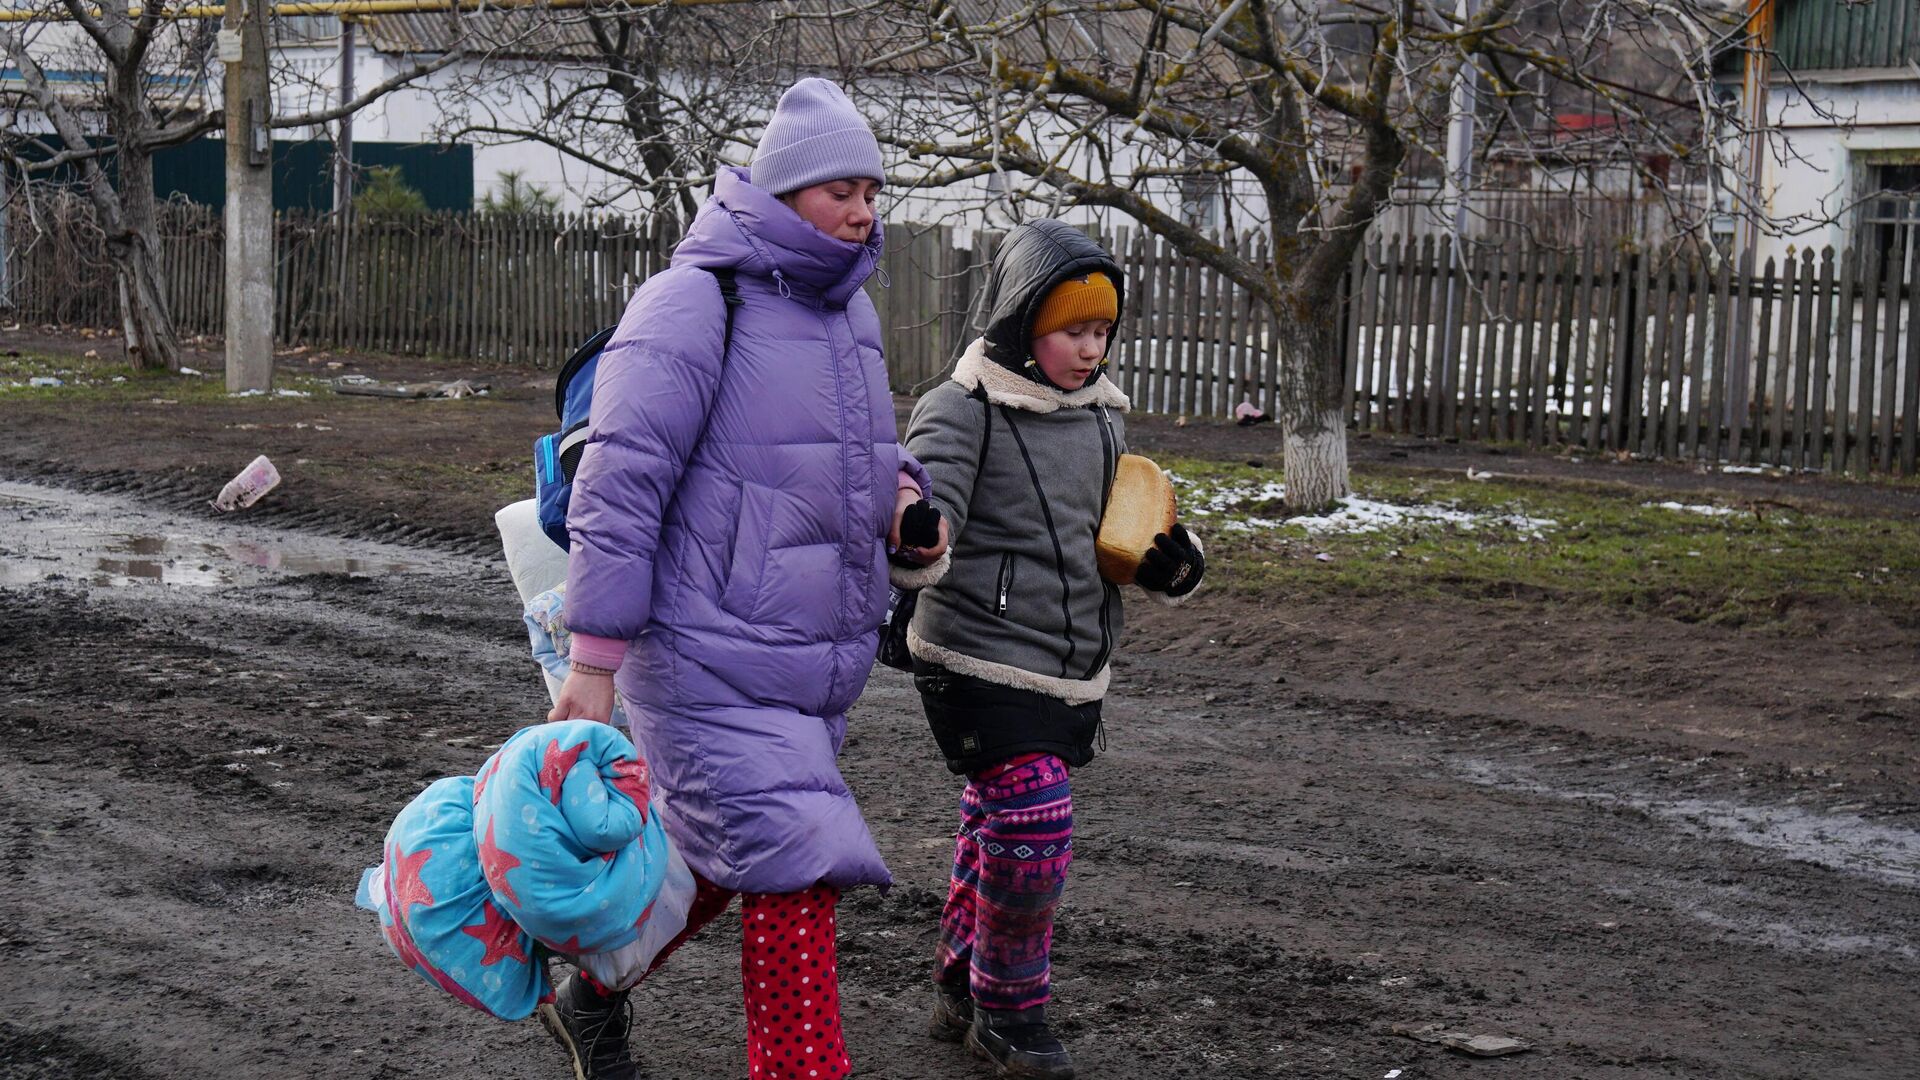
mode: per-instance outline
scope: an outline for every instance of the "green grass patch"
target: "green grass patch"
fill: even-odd
[[[1357,470],[1354,497],[1334,519],[1303,522],[1288,515],[1280,499],[1280,470],[1187,459],[1165,462],[1177,478],[1183,519],[1204,533],[1220,588],[1261,595],[1536,598],[1631,609],[1687,620],[1741,625],[1773,622],[1802,604],[1872,606],[1905,624],[1920,624],[1920,527],[1899,519],[1826,515],[1700,493],[1658,496],[1613,486],[1557,482],[1436,478]],[[1698,510],[1659,506],[1669,501]]]
[[[265,394],[229,395],[226,390],[223,371],[212,371],[199,374],[181,374],[136,369],[123,363],[87,358],[58,357],[24,354],[18,357],[0,357],[0,402],[73,402],[134,403],[158,400],[176,404],[206,404],[234,401],[301,401],[331,390],[326,379],[282,369],[275,374],[274,390]]]

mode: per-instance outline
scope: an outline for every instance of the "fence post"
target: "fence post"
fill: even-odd
[[[1646,258],[1638,252],[1628,254],[1623,268],[1611,363],[1614,383],[1609,420],[1610,448],[1626,447],[1630,427],[1627,411],[1631,402],[1637,400],[1635,375],[1634,371],[1644,330],[1642,313],[1647,282]]]

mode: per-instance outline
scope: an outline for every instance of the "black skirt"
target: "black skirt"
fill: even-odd
[[[1072,767],[1081,767],[1092,761],[1101,732],[1101,700],[1073,705],[1031,690],[999,685],[916,658],[912,661],[915,685],[920,694],[932,734],[952,773],[971,775],[1022,753],[1045,752],[1059,757]]]

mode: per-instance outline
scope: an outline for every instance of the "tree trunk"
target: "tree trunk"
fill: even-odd
[[[114,266],[128,359],[136,369],[177,371],[179,367],[179,346],[159,270],[156,222],[156,202],[153,194],[151,159],[144,150],[129,140],[123,142],[119,157],[121,179],[117,228],[108,215],[102,215],[102,224],[107,228],[106,247]]]
[[[1318,513],[1349,493],[1347,438],[1342,406],[1339,304],[1333,301],[1310,303],[1288,293],[1278,311],[1279,337],[1278,419],[1284,440],[1285,501],[1290,510]]]

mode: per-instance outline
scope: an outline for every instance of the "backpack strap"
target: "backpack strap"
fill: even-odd
[[[977,384],[968,395],[981,403],[984,413],[983,431],[976,470],[976,485],[979,476],[986,468],[988,451],[990,444],[994,410],[983,384]]]

